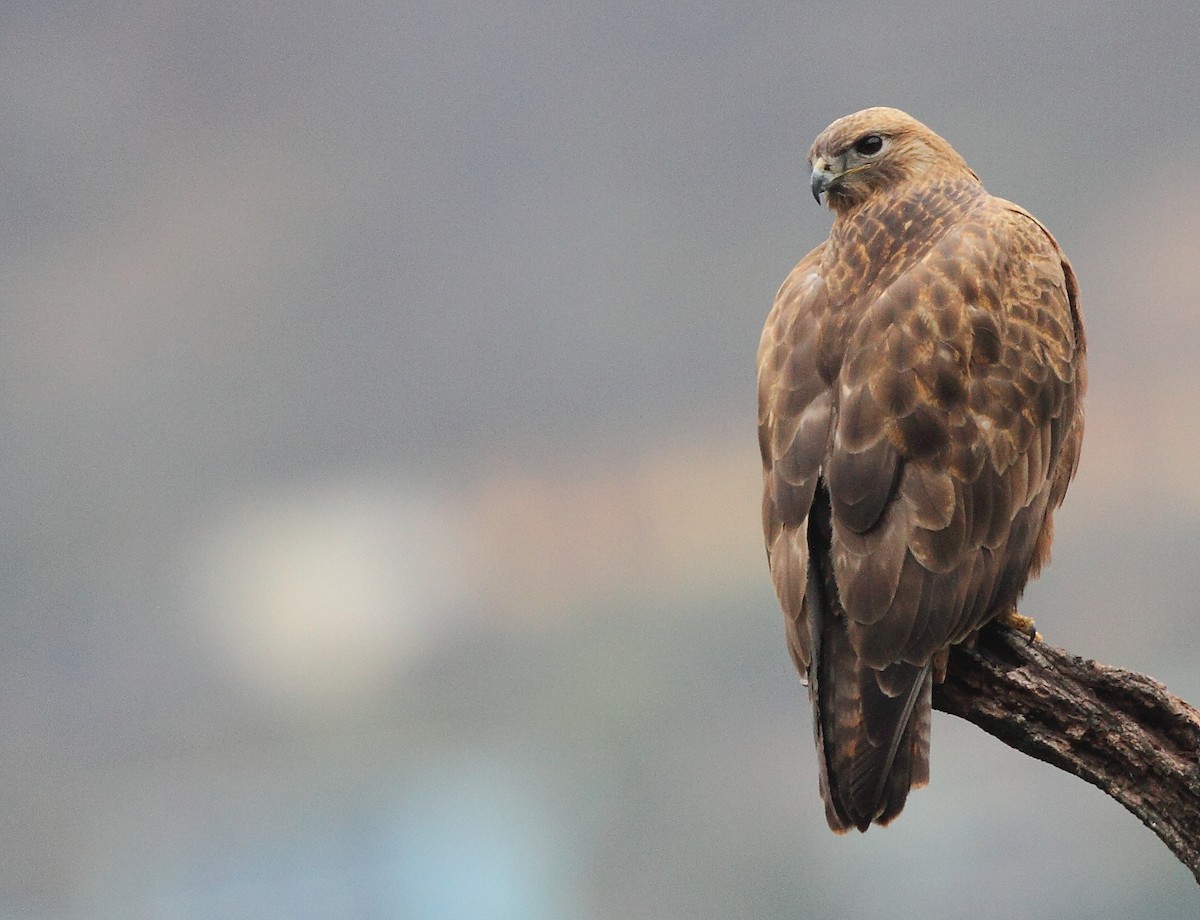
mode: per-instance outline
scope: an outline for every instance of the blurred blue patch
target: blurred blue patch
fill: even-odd
[[[545,803],[536,797],[531,779],[474,760],[454,766],[446,775],[432,776],[408,791],[385,832],[377,865],[380,886],[392,915],[441,920],[521,920],[578,916],[565,902],[570,873],[569,850],[550,822]]]
[[[339,918],[413,918],[417,920],[531,920],[582,916],[570,901],[579,884],[574,869],[579,843],[567,839],[544,799],[546,785],[532,772],[488,761],[483,750],[475,758],[447,763],[426,762],[413,778],[389,790],[387,782],[340,790],[299,789],[266,805],[260,790],[244,789],[228,799],[222,813],[202,817],[200,834],[186,817],[160,848],[139,846],[116,855],[103,915],[116,917],[127,912],[174,918],[245,918],[249,920],[335,920]]]

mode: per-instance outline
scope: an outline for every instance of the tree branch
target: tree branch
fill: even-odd
[[[1021,752],[1079,776],[1119,802],[1159,836],[1200,882],[1200,712],[1146,676],[1085,660],[996,623],[982,631],[974,648],[958,647],[951,653],[945,681],[933,689],[934,708],[964,718]]]

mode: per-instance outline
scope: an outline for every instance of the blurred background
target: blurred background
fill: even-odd
[[[1149,831],[1096,790],[942,714],[935,715],[931,781],[890,829],[837,839],[824,827],[806,697],[786,653],[759,532],[753,365],[759,331],[779,282],[831,223],[808,195],[806,149],[832,119],[873,103],[904,107],[951,140],[993,192],[1026,204],[1055,232],[1081,276],[1092,355],[1088,432],[1080,474],[1059,517],[1054,563],[1022,605],[1052,644],[1153,675],[1187,699],[1200,700],[1195,608],[1200,586],[1200,115],[1200,14],[1193,3],[727,3],[207,3],[10,3],[0,10],[4,304],[0,319],[2,565],[0,600],[0,918],[413,918],[417,920],[956,917],[1155,918],[1196,914],[1196,883]]]

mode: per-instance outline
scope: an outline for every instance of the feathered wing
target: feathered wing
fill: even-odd
[[[819,358],[820,316],[827,305],[824,284],[818,274],[824,243],[803,259],[783,283],[764,329],[758,352],[758,427],[760,450],[764,467],[763,522],[771,573],[784,613],[789,650],[801,674],[806,676],[812,653],[811,632],[805,617],[805,597],[808,581],[808,541],[806,523],[832,430],[833,394],[821,371]]]
[[[839,383],[840,409],[826,471],[831,493],[833,566],[855,651],[875,669],[899,662],[919,665],[1012,607],[1049,550],[1049,519],[1076,467],[1082,432],[1081,398],[1084,343],[1073,275],[1053,239],[1032,217],[1004,202],[989,198],[986,205],[963,221],[873,303],[849,342]]]
[[[821,247],[806,258],[783,284],[759,350],[759,425],[764,464],[764,526],[773,578],[783,607],[793,658],[809,679],[827,816],[835,831],[887,822],[901,810],[909,788],[927,782],[932,657],[1014,605],[1028,579],[1049,553],[1050,517],[1075,469],[1082,434],[1083,338],[1073,274],[1052,238],[1030,215],[1005,202],[988,198],[875,296],[853,326],[828,303],[820,271]]]

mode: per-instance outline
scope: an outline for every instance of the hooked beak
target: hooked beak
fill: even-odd
[[[814,160],[811,181],[811,189],[815,201],[820,205],[821,201],[820,196],[840,177],[840,173],[835,172],[831,163],[823,157],[819,157]]]

